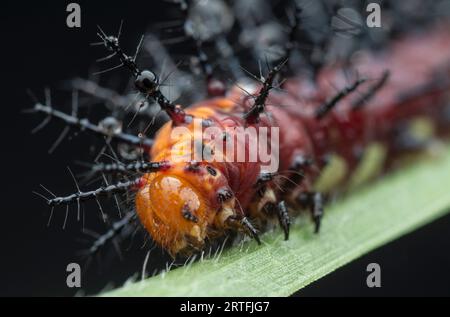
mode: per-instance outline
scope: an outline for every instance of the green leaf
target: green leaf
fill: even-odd
[[[277,229],[262,236],[263,246],[258,246],[253,242],[247,242],[235,247],[223,251],[220,256],[204,259],[136,283],[129,284],[119,289],[102,294],[108,296],[287,296],[368,252],[393,240],[445,214],[450,209],[450,153],[446,148],[442,157],[427,160],[389,175],[336,203],[327,207],[320,235],[313,235],[310,220],[302,216],[292,228],[290,240],[284,242],[281,230]]]

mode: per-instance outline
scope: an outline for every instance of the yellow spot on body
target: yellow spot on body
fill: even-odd
[[[384,165],[387,153],[386,147],[382,143],[375,142],[368,145],[364,151],[363,155],[360,162],[357,167],[353,173],[349,182],[349,189],[354,189],[359,186],[369,181],[381,172]]]
[[[326,193],[336,188],[343,180],[347,174],[348,168],[346,161],[341,157],[335,154],[332,154],[328,163],[325,167],[316,181],[314,185],[314,190],[319,192]]]

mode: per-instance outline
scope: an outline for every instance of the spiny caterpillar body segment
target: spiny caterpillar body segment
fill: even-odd
[[[429,148],[437,138],[442,138],[449,134],[450,40],[447,22],[427,26],[426,32],[403,32],[392,41],[387,33],[382,46],[367,35],[368,44],[331,60],[315,56],[331,50],[330,33],[317,38],[303,24],[305,10],[294,1],[293,17],[288,25],[281,54],[265,58],[259,66],[259,77],[240,66],[239,59],[226,35],[232,29],[226,15],[214,22],[221,25],[214,29],[207,29],[218,8],[235,19],[229,8],[223,1],[178,1],[187,26],[183,31],[185,40],[193,43],[197,57],[193,68],[204,77],[205,97],[197,100],[190,106],[177,104],[169,98],[162,79],[152,70],[141,68],[137,57],[145,42],[142,38],[135,53],[130,56],[120,44],[121,25],[118,35],[109,35],[99,26],[98,36],[110,54],[104,59],[119,61],[117,66],[130,70],[141,104],[156,104],[171,119],[159,129],[154,139],[145,135],[154,121],[137,112],[131,119],[146,122],[138,136],[91,123],[87,120],[55,110],[48,104],[35,103],[34,111],[61,120],[70,126],[106,137],[107,143],[124,144],[141,149],[141,157],[129,162],[100,163],[93,166],[90,175],[107,174],[120,180],[92,191],[81,191],[65,197],[53,197],[47,200],[50,206],[75,204],[104,195],[135,192],[134,206],[140,222],[155,242],[174,256],[178,254],[187,255],[202,249],[210,242],[234,232],[242,232],[260,242],[259,233],[277,221],[288,240],[291,218],[299,210],[308,210],[318,233],[327,197],[337,192],[345,192],[367,182],[395,164],[402,156]],[[236,16],[243,36],[259,32],[267,25],[259,20],[244,20],[235,3]],[[227,87],[220,73],[223,68],[237,81]],[[211,56],[211,45],[224,63],[215,66]],[[254,137],[247,131],[267,131],[268,138]],[[256,57],[267,43],[253,43]],[[83,81],[78,80],[75,85],[79,90],[90,91]],[[232,152],[236,148],[246,154],[243,160]],[[261,158],[261,148],[268,150],[266,159]],[[101,89],[103,100],[111,95]],[[314,49],[301,49],[305,42]],[[204,153],[209,153],[214,159],[205,158]],[[362,27],[361,33],[370,32]],[[256,159],[251,159],[257,150]]]

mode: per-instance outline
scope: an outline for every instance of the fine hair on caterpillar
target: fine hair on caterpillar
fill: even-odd
[[[447,22],[425,25],[423,33],[401,31],[402,25],[392,25],[381,40],[365,28],[355,36],[346,36],[347,46],[343,47],[329,15],[339,11],[340,6],[318,1],[312,9],[298,1],[282,1],[279,7],[259,1],[261,13],[241,3],[209,0],[205,1],[178,1],[174,4],[182,18],[181,38],[192,46],[193,54],[184,65],[169,61],[176,69],[168,74],[160,73],[162,63],[159,59],[150,68],[138,58],[144,53],[169,58],[157,38],[142,36],[131,54],[121,43],[125,33],[122,22],[115,35],[110,35],[104,27],[98,27],[99,46],[108,53],[98,61],[117,63],[96,73],[102,75],[118,68],[126,69],[132,82],[134,97],[122,96],[109,89],[82,79],[72,80],[72,87],[81,93],[92,95],[108,105],[111,115],[97,124],[78,116],[77,105],[69,115],[52,106],[49,96],[44,104],[37,101],[31,111],[46,116],[39,130],[53,118],[67,124],[57,143],[61,142],[71,128],[105,138],[106,148],[85,175],[87,179],[101,175],[106,184],[94,190],[81,190],[66,196],[45,198],[50,207],[77,205],[89,200],[99,201],[101,196],[118,200],[122,194],[134,193],[127,202],[133,210],[124,214],[119,225],[113,225],[113,234],[133,220],[137,220],[154,242],[174,257],[195,254],[216,241],[222,241],[231,235],[246,235],[260,243],[262,232],[278,223],[283,231],[284,238],[288,240],[292,219],[300,212],[308,213],[314,225],[313,231],[318,234],[327,198],[338,192],[348,192],[389,170],[402,155],[417,151],[425,151],[432,140],[448,136],[447,98],[450,72],[450,39],[446,31]],[[173,75],[176,91],[192,90],[187,98],[171,98],[169,81]],[[412,128],[420,124],[430,133],[418,136]],[[156,122],[159,115],[168,121],[159,127]],[[318,29],[311,20],[317,19],[324,25]],[[424,46],[420,55],[415,48],[419,45]],[[393,15],[402,13],[392,9]]]

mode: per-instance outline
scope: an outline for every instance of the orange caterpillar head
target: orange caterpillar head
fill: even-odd
[[[146,174],[143,178],[143,184],[136,196],[136,206],[137,212],[145,228],[151,235],[154,241],[164,248],[173,256],[179,253],[188,254],[203,247],[206,238],[211,235],[214,229],[219,229],[225,225],[225,220],[234,213],[234,207],[229,204],[233,202],[231,191],[227,190],[225,177],[215,168],[210,165],[202,165],[194,163],[178,163],[171,166],[166,170],[151,174]]]
[[[192,135],[188,132],[194,129],[194,123],[184,125],[188,133],[173,133],[175,125],[170,122],[159,130],[151,151],[152,160],[169,162],[169,167],[156,173],[146,174],[143,178],[143,184],[137,194],[136,201],[136,208],[141,221],[154,240],[173,256],[180,253],[188,254],[203,247],[207,238],[213,237],[215,232],[221,232],[230,225],[230,220],[236,216],[236,208],[237,200],[234,196],[224,172],[227,169],[224,162],[202,163],[191,161],[191,157],[185,149],[192,149]],[[196,118],[206,119],[214,115],[215,109],[219,108],[222,112],[234,105],[227,99],[218,98],[203,105],[191,108],[186,112]],[[185,160],[175,161],[173,157],[182,157],[186,155]]]

